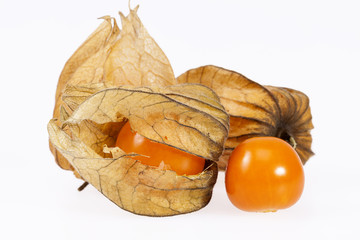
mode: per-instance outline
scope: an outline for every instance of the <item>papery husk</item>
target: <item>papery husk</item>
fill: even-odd
[[[172,85],[176,83],[172,68],[166,56],[149,34],[141,22],[137,14],[138,6],[134,10],[130,9],[129,15],[125,17],[121,12],[120,15],[122,22],[122,30],[120,30],[115,19],[109,16],[102,17],[103,21],[100,25],[76,51],[66,63],[59,78],[55,100],[55,106],[53,114],[53,118],[58,119],[57,123],[60,127],[64,120],[74,111],[74,106],[71,106],[64,102],[63,96],[67,86],[72,86],[76,88],[82,89],[82,96],[75,101],[83,101],[91,94],[102,89],[124,85],[143,86],[163,86]],[[72,166],[50,143],[50,148],[59,166],[64,169],[73,171],[77,177],[82,178]]]
[[[263,136],[273,136],[278,137],[290,142],[295,148],[304,165],[313,154],[311,149],[312,139],[310,131],[313,129],[312,118],[309,102],[309,98],[302,92],[287,88],[268,86],[263,86],[255,82],[236,72],[215,66],[209,65],[189,70],[181,75],[177,78],[178,83],[200,83],[211,88],[218,94],[221,102],[230,116],[230,124],[229,137],[225,144],[225,150],[219,163],[219,168],[223,170],[226,168],[228,159],[234,148],[242,141],[250,137]],[[292,143],[296,142],[296,146]]]
[[[165,87],[135,87],[131,86],[115,88],[108,88],[99,91],[92,89],[97,93],[92,94],[82,101],[81,96],[92,86],[84,87],[68,86],[65,91],[64,100],[75,109],[69,116],[63,117],[64,121],[61,125],[55,118],[49,122],[48,129],[51,142],[56,149],[70,163],[83,179],[91,184],[108,198],[120,207],[126,210],[137,214],[151,216],[168,216],[195,211],[205,206],[210,201],[213,187],[216,181],[218,168],[216,162],[222,154],[224,144],[227,137],[229,125],[229,117],[215,93],[210,89],[202,85],[192,84],[184,84]],[[145,165],[131,158],[118,147],[114,147],[117,134],[126,121],[130,122],[131,128],[150,140],[165,144],[204,158],[208,160],[206,169],[200,174],[188,176],[180,176],[170,170],[161,170],[157,168]]]

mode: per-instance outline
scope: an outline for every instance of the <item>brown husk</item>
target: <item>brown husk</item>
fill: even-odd
[[[119,29],[115,19],[109,16],[102,17],[103,21],[100,25],[76,51],[66,63],[59,78],[55,100],[55,106],[53,114],[53,118],[58,119],[57,123],[60,126],[66,116],[70,115],[74,108],[70,105],[64,103],[63,98],[65,89],[68,85],[78,88],[82,88],[83,93],[76,101],[81,101],[85,100],[87,96],[101,89],[126,85],[141,86],[154,85],[161,86],[172,85],[176,83],[172,68],[166,56],[157,44],[151,37],[141,22],[137,14],[138,6],[125,17],[121,12],[120,14],[122,22],[122,30]],[[50,143],[50,148],[59,166],[64,169],[73,171],[77,177],[82,178],[72,166]]]
[[[210,65],[189,70],[177,78],[178,83],[200,83],[211,88],[218,94],[221,102],[230,116],[230,124],[229,137],[225,144],[225,150],[219,163],[219,169],[225,170],[228,159],[233,149],[242,141],[250,137],[263,136],[273,136],[281,138],[289,142],[295,139],[296,145],[296,150],[304,164],[313,154],[311,148],[312,138],[310,132],[313,128],[311,112],[309,104],[309,98],[302,92],[287,88],[268,86],[263,86],[255,82],[236,72]]]
[[[50,121],[48,128],[51,143],[61,155],[65,157],[83,179],[91,184],[112,201],[125,210],[138,214],[152,216],[167,216],[191,212],[202,208],[209,202],[217,176],[217,161],[222,153],[228,130],[228,116],[213,91],[203,85],[191,84],[165,87],[135,87],[131,86],[115,88],[107,88],[90,95],[83,103],[79,98],[84,89],[71,86],[66,87],[64,98],[66,102],[71,103],[75,110],[66,119],[61,125],[54,119]],[[208,160],[206,169],[198,175],[186,176],[180,176],[170,170],[164,170],[144,165],[130,157],[118,147],[114,147],[117,135],[125,121],[129,121],[132,128],[140,134],[154,141],[169,145],[182,150],[202,157]]]
[[[209,202],[217,176],[217,162],[222,153],[229,126],[229,117],[220,103],[218,97],[210,88],[197,84],[189,84],[177,85],[170,63],[165,55],[148,33],[137,15],[137,7],[125,17],[121,12],[122,27],[120,31],[114,18],[107,16],[103,17],[103,22],[77,50],[67,62],[60,76],[57,88],[53,118],[48,125],[51,149],[59,166],[64,169],[72,170],[76,176],[91,184],[112,201],[125,210],[138,214],[152,216],[167,216],[191,212],[202,208]],[[206,159],[206,168],[201,174],[190,176],[179,176],[173,171],[160,169],[144,165],[134,159],[114,145],[119,131],[127,120],[133,129],[150,140],[166,144]]]

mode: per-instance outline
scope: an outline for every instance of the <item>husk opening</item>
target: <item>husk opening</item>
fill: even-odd
[[[80,103],[60,127],[55,119],[50,121],[48,128],[51,143],[70,163],[83,179],[92,185],[112,201],[125,210],[138,214],[152,216],[167,216],[191,212],[202,208],[210,201],[212,190],[217,178],[217,161],[223,150],[223,146],[228,132],[228,116],[219,102],[215,101],[202,101],[216,95],[208,88],[201,85],[175,85],[167,88],[149,87],[130,87],[110,88],[99,91],[91,95],[84,101]],[[118,133],[125,121],[129,121],[134,130],[149,139],[178,148],[212,161],[204,171],[198,175],[180,176],[169,170],[160,170],[140,163],[118,148],[113,148]],[[77,99],[77,89],[70,86],[67,90],[67,101],[76,102],[71,96]],[[180,89],[189,87],[196,89],[196,93],[181,96]]]

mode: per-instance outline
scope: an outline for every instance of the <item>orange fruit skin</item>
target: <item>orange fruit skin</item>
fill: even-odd
[[[205,163],[205,159],[180,150],[170,146],[152,141],[133,131],[128,121],[123,127],[119,133],[117,139],[116,146],[120,148],[127,153],[135,153],[140,154],[145,156],[134,156],[131,158],[138,160],[143,164],[160,168],[161,169],[171,170],[175,171],[179,175],[194,175],[202,172],[204,168]]]
[[[302,194],[305,180],[303,166],[299,157],[295,150],[286,142],[281,139],[273,137],[254,137],[244,141],[237,146],[232,153],[229,160],[225,175],[225,181],[226,191],[229,198],[233,205],[242,210],[253,212],[265,212],[274,211],[287,208],[293,205],[298,201]]]

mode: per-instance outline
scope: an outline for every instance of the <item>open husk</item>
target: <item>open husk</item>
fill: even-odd
[[[84,101],[88,95],[105,88],[116,87],[124,85],[143,86],[152,86],[150,85],[163,86],[172,85],[176,83],[172,68],[166,56],[144,27],[137,14],[138,6],[134,10],[130,9],[129,15],[125,17],[121,12],[120,15],[122,22],[122,29],[120,30],[115,19],[109,16],[102,17],[103,21],[99,26],[74,53],[66,63],[59,78],[55,99],[55,106],[53,114],[53,118],[58,119],[59,127],[63,121],[63,117],[71,114],[74,109],[72,105],[64,103],[64,93],[69,85],[77,88],[81,88],[82,92],[75,101]],[[73,171],[77,177],[81,178],[73,167],[50,143],[50,148],[59,166],[64,169]]]
[[[304,165],[313,154],[311,150],[312,138],[310,132],[313,128],[311,111],[309,104],[309,98],[302,92],[287,88],[268,86],[263,86],[255,82],[236,72],[218,67],[209,65],[189,70],[181,75],[177,79],[177,83],[200,83],[211,88],[218,94],[221,102],[230,116],[230,124],[229,137],[224,145],[226,149],[223,154],[219,163],[219,168],[223,170],[226,168],[227,162],[230,155],[234,148],[242,141],[250,137],[263,136],[273,136],[278,137],[287,141],[294,146]]]
[[[138,214],[152,216],[167,216],[191,212],[202,208],[209,202],[217,176],[217,162],[223,151],[229,128],[229,118],[218,97],[211,89],[199,84],[187,84],[177,85],[173,71],[166,56],[148,33],[137,15],[138,6],[125,17],[121,12],[122,27],[121,31],[114,18],[105,15],[101,24],[76,51],[67,62],[60,76],[56,93],[53,118],[48,125],[50,140],[50,148],[59,166],[64,169],[73,171],[75,176],[91,184],[108,198],[123,209]],[[174,147],[206,159],[205,169],[201,174],[186,176],[179,176],[175,172],[144,165],[128,156],[137,153],[126,153],[118,147],[114,147],[118,133],[126,121],[129,121],[133,130],[151,140]]]
[[[63,117],[64,121],[59,127],[56,118],[50,121],[48,128],[51,143],[61,155],[65,157],[83,179],[91,184],[108,198],[122,208],[137,214],[153,216],[167,216],[191,212],[202,208],[209,202],[217,176],[217,161],[222,153],[228,130],[228,116],[213,91],[202,85],[187,84],[164,87],[131,87],[107,88],[89,96],[84,102],[77,101],[82,89],[70,86],[66,89],[65,102],[71,102],[75,109],[70,116]],[[140,134],[153,141],[163,143],[204,158],[208,160],[205,171],[197,175],[181,176],[170,170],[163,170],[142,164],[115,146],[116,136],[125,121],[129,121],[132,128]]]

